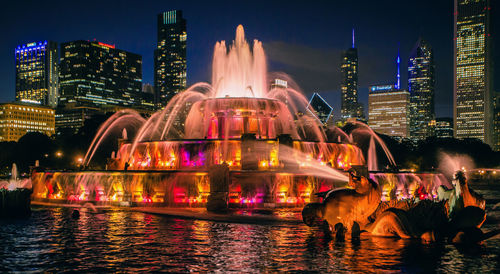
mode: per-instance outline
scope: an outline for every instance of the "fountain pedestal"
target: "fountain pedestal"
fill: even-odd
[[[229,168],[227,164],[221,164],[219,165],[214,165],[210,167],[208,172],[209,176],[210,186],[210,193],[207,199],[206,207],[208,211],[217,212],[223,212],[227,211],[228,207],[229,181]]]
[[[286,154],[286,150],[280,149],[278,153],[278,158],[280,161],[280,163],[285,169],[292,170],[300,168],[298,162],[293,160],[293,159],[294,158],[290,159],[289,155]],[[277,137],[280,146],[284,147],[288,147],[293,150],[293,140],[291,135],[289,134],[282,134]]]
[[[241,136],[241,168],[244,170],[257,170],[258,168],[258,161],[257,156],[255,150],[256,139],[256,135],[247,133]]]

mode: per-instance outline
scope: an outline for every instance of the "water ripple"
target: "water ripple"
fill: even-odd
[[[62,208],[46,208],[34,211],[31,218],[26,220],[0,220],[0,271],[43,272],[62,272],[71,271],[94,272],[156,272],[160,271],[181,272],[209,272],[213,271],[260,272],[302,271],[325,272],[436,272],[494,272],[497,268],[500,255],[500,239],[492,239],[483,245],[463,250],[447,244],[424,245],[418,242],[365,236],[358,242],[334,242],[320,229],[294,224],[265,225],[237,224],[170,218],[122,210],[113,210],[98,214],[83,211],[79,220],[71,219],[71,210]],[[496,224],[487,224],[486,230],[493,228]]]

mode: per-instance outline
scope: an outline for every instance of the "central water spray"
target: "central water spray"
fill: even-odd
[[[243,25],[237,27],[235,39],[232,45],[227,49],[225,41],[217,42],[214,49],[212,69],[212,84],[214,87],[214,92],[213,96],[218,98],[227,96],[234,97],[248,97],[265,98],[268,90],[266,57],[261,42],[254,39],[252,50],[246,40]]]

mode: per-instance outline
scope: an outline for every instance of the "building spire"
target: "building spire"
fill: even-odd
[[[397,63],[397,76],[396,89],[400,89],[400,53],[399,46],[398,44],[398,48]]]
[[[354,27],[352,30],[352,48],[355,48],[355,36]]]

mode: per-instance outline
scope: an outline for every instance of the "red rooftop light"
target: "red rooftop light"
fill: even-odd
[[[106,44],[107,43],[98,42],[99,45],[104,46],[109,48],[113,48],[114,50],[115,46],[114,45]]]

